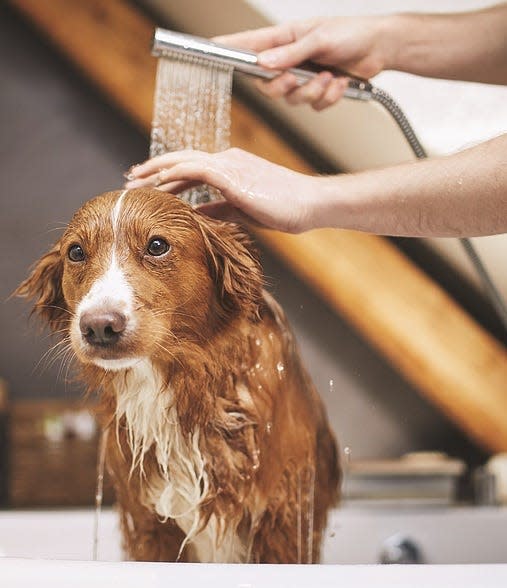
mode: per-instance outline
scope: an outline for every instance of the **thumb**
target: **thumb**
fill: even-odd
[[[251,217],[224,200],[216,200],[198,204],[195,208],[196,211],[215,219],[244,225],[257,226],[262,226]]]
[[[294,42],[261,52],[258,56],[258,63],[269,68],[278,68],[283,69],[297,65],[311,58],[316,48],[315,44],[310,35],[306,35]]]

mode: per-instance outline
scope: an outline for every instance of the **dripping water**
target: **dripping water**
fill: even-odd
[[[343,478],[342,491],[343,499],[346,500],[347,498],[347,493],[348,489],[347,487],[350,470],[350,467],[352,455],[352,451],[349,446],[345,446],[343,450],[344,457],[343,462]]]
[[[104,469],[105,467],[105,458],[109,428],[105,428],[102,432],[99,444],[97,467],[97,475],[95,501],[95,514],[94,521],[93,544],[93,553],[92,557],[94,562],[98,560],[99,534],[100,517],[102,508],[103,496]]]
[[[315,484],[315,468],[309,465],[309,478],[308,501],[308,513],[307,517],[308,529],[307,552],[307,563],[313,563],[313,553],[314,519],[314,506]]]
[[[315,483],[316,473],[314,465],[309,464],[298,472],[297,497],[297,516],[296,520],[297,528],[297,563],[303,563],[303,556],[306,563],[313,563],[314,516]],[[305,523],[305,530],[306,540],[303,545],[303,523]],[[304,547],[306,547],[306,551],[304,553]]]
[[[230,137],[230,115],[233,67],[202,58],[169,52],[163,57],[159,58],[156,83],[150,149],[150,157],[173,151],[185,149],[194,149],[209,152],[218,152],[228,148]],[[210,200],[220,198],[219,190],[202,185],[187,190],[179,196],[191,205]]]
[[[301,472],[298,472],[297,502],[297,563],[300,564],[302,563],[302,491]]]

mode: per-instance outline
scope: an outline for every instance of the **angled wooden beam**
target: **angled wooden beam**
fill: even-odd
[[[378,237],[349,231],[323,230],[296,236],[264,231],[258,231],[258,236],[334,308],[346,317],[403,375],[482,447],[490,451],[507,451],[507,351],[464,312],[444,291],[386,240]],[[46,3],[35,0],[10,0],[12,4],[43,31],[110,99],[146,131],[150,129],[156,64],[150,54],[151,40],[155,24],[124,0],[52,0]],[[232,143],[296,170],[311,173],[312,169],[261,120],[240,103],[233,101]]]

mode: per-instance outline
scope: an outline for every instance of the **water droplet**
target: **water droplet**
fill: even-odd
[[[260,454],[260,450],[256,448],[253,452],[252,459],[253,463],[252,464],[252,469],[255,471],[259,469],[260,465],[260,458],[259,460]]]
[[[277,364],[277,368],[278,372],[283,372],[284,370],[284,366],[282,362],[278,362]]]
[[[258,337],[255,341],[255,342],[257,346],[261,346],[262,344],[262,342]]]
[[[272,422],[267,422],[266,425],[266,432],[267,434],[271,434],[272,430]]]
[[[329,381],[329,388],[330,392],[333,392],[334,388],[334,381],[335,380],[331,379]]]

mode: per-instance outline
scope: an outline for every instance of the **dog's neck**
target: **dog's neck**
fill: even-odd
[[[244,546],[237,542],[234,537],[223,537],[219,543],[217,521],[210,521],[203,532],[199,533],[200,517],[200,505],[209,493],[209,480],[205,462],[199,445],[201,429],[197,428],[190,434],[183,434],[175,407],[175,398],[170,383],[166,384],[161,374],[149,360],[143,360],[128,370],[115,373],[111,380],[116,398],[115,427],[124,427],[128,445],[131,452],[131,475],[139,475],[142,479],[142,502],[163,520],[174,519],[186,536],[180,550],[188,543],[200,561],[230,561],[230,557],[243,558]],[[239,549],[241,553],[230,553]],[[205,394],[206,390],[197,392]]]

